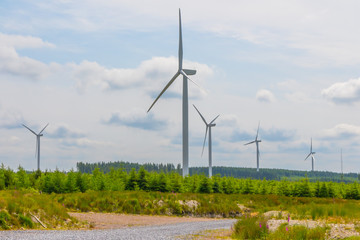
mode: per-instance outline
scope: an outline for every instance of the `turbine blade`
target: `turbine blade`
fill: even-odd
[[[199,114],[205,124],[208,125],[205,119],[200,112],[196,107],[193,103],[193,105],[194,107]]]
[[[25,125],[23,123],[22,126],[23,126],[33,133],[33,134],[37,135],[35,132]]]
[[[312,152],[312,137],[311,140],[310,152]]]
[[[256,139],[257,141],[259,131],[260,121],[259,122],[257,132]]]
[[[250,141],[252,142],[249,142],[243,145],[248,145],[256,142],[254,141]]]
[[[154,105],[161,96],[174,81],[180,74],[178,71],[168,83],[158,96],[155,100],[150,107],[147,112],[149,112]]]
[[[202,87],[190,78],[186,72],[182,69],[181,71],[180,69],[180,74],[181,74],[194,84],[202,91],[206,93],[208,92]]]
[[[207,136],[208,128],[208,126],[206,126],[205,138],[204,139],[202,151],[201,158],[203,155],[204,149]]]
[[[179,62],[179,70],[183,69],[182,68],[183,56],[183,49],[182,38],[182,34],[181,17],[181,11],[179,7],[179,49],[178,54],[179,60],[178,58]]]
[[[308,159],[309,156],[311,156],[311,153],[309,153],[305,159],[304,161]]]
[[[211,121],[210,124],[211,124],[221,115],[219,115]]]
[[[41,134],[42,133],[49,124],[49,123],[38,133]]]

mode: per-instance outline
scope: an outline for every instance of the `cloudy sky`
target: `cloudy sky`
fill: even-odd
[[[29,170],[36,169],[35,148],[35,136],[20,124],[25,124],[37,132],[49,123],[41,140],[41,169],[76,169],[76,162],[121,161],[181,164],[181,79],[176,80],[149,113],[145,113],[153,101],[177,70],[178,34],[178,8],[182,9],[184,53],[184,67],[198,71],[192,78],[201,88],[189,81],[190,166],[207,166],[207,151],[200,157],[206,127],[191,104],[195,104],[208,121],[220,114],[213,132],[213,162],[215,166],[256,167],[255,145],[243,146],[255,138],[257,126],[260,120],[260,167],[311,170],[311,161],[303,161],[309,151],[311,137],[316,155],[315,169],[340,172],[340,149],[343,148],[344,172],[359,172],[360,141],[360,34],[358,30],[360,1],[297,1],[279,0],[177,1],[155,0],[130,1],[66,0],[47,1],[3,0],[0,4],[0,162],[14,169],[20,165]]]

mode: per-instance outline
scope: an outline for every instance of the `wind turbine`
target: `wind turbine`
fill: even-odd
[[[178,60],[178,70],[161,92],[149,108],[147,112],[149,112],[154,105],[157,101],[168,88],[176,79],[179,75],[183,75],[183,83],[182,106],[182,118],[183,127],[182,125],[183,135],[183,142],[182,140],[183,148],[183,177],[189,174],[189,154],[188,131],[188,80],[192,81],[189,77],[189,75],[196,75],[196,70],[183,69],[183,48],[182,39],[181,16],[181,12],[179,8],[179,39]]]
[[[215,121],[220,115],[219,115],[213,119],[210,123],[207,123],[205,119],[200,112],[196,107],[197,106],[193,105],[196,110],[199,114],[206,126],[206,129],[204,141],[202,151],[202,156],[203,154],[206,140],[208,129],[209,131],[208,147],[209,155],[209,178],[213,177],[212,176],[212,147],[211,128],[215,126],[216,126]]]
[[[44,135],[42,133],[49,124],[49,122],[38,134],[25,125],[23,123],[22,125],[35,135],[36,135],[36,146],[35,157],[37,157],[37,161],[38,171],[40,170],[40,137]]]
[[[254,143],[256,143],[257,159],[257,172],[259,172],[259,159],[260,155],[259,148],[259,142],[261,142],[261,140],[258,140],[258,136],[260,123],[259,121],[256,137],[255,140],[247,143],[243,145],[248,145]]]
[[[312,137],[311,140],[310,152],[305,159],[306,161],[311,155],[312,163],[312,172],[314,172],[314,160],[315,160],[314,156],[315,152],[313,152],[312,147]]]

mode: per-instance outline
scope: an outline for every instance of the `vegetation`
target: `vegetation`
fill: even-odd
[[[326,235],[327,227],[318,227],[310,229],[304,226],[290,226],[286,223],[281,225],[276,231],[272,232],[269,231],[266,218],[256,216],[254,217],[245,216],[238,220],[234,226],[234,230],[233,237],[237,239],[255,239],[278,240],[313,240],[311,239],[321,240],[325,239]]]
[[[53,196],[49,195],[40,194],[36,191],[32,190],[6,190],[0,191],[0,229],[7,230],[7,229],[34,228],[40,228],[42,223],[48,228],[70,228],[79,226],[76,220],[70,217],[63,205],[53,200]],[[37,221],[35,217],[37,217],[41,222]]]
[[[356,173],[349,173],[343,174],[325,171],[316,171],[312,172],[280,169],[262,169],[258,173],[255,168],[222,167],[215,167],[213,169],[213,175],[217,175],[238,178],[249,178],[261,180],[265,178],[268,180],[281,180],[285,179],[291,181],[297,181],[302,179],[306,176],[310,182],[314,182],[318,181],[323,182],[343,182],[347,183],[357,181],[359,180],[359,175]],[[128,173],[134,168],[137,172],[143,167],[146,171],[151,172],[155,171],[159,173],[162,172],[166,173],[175,172],[181,174],[181,168],[179,163],[176,168],[173,164],[149,164],[151,163],[142,164],[126,162],[109,162],[87,163],[77,162],[77,170],[83,173],[91,173],[98,167],[103,173],[108,173],[112,168],[117,169],[123,169]],[[208,172],[208,167],[193,167],[189,169],[190,175],[203,175],[207,176]]]
[[[261,179],[239,179],[232,177],[221,177],[219,174],[209,178],[202,174],[195,174],[184,178],[175,171],[164,172],[148,171],[142,166],[137,170],[133,168],[129,170],[112,168],[106,174],[98,168],[93,169],[91,173],[85,173],[72,171],[64,172],[58,170],[41,172],[27,172],[20,166],[16,172],[2,165],[0,169],[0,229],[37,228],[41,227],[39,222],[34,216],[38,217],[49,228],[63,227],[68,228],[80,226],[76,221],[70,218],[66,211],[95,212],[107,212],[158,215],[198,216],[217,217],[234,217],[241,216],[249,211],[261,214],[272,210],[287,211],[295,218],[302,219],[341,221],[352,221],[360,218],[360,202],[359,183],[355,181],[351,183],[323,182],[310,182],[307,177],[297,181],[284,179],[280,181]],[[320,240],[324,229],[312,230],[294,227],[287,230],[280,228],[275,233],[269,233],[266,227],[266,220],[258,218],[245,218],[240,221],[235,228],[239,232],[247,235],[237,237],[250,238],[283,239],[295,239],[299,236],[305,237],[318,235]]]
[[[66,173],[58,170],[51,172],[47,171],[43,172],[39,171],[28,173],[21,167],[15,172],[9,168],[6,168],[2,165],[0,169],[0,190],[5,189],[34,189],[46,193],[62,193],[85,192],[89,190],[98,191],[108,190],[113,191],[137,190],[182,193],[205,193],[246,194],[277,195],[281,196],[300,197],[336,198],[345,199],[360,199],[360,186],[357,181],[350,183],[324,182],[310,182],[308,178],[304,178],[298,181],[292,181],[285,179],[279,181],[262,179],[260,180],[248,178],[246,179],[239,179],[232,177],[221,177],[219,174],[209,178],[204,175],[196,175],[188,176],[184,178],[176,172],[163,173],[165,172],[148,172],[142,166],[137,172],[134,168],[128,172],[124,169],[112,169],[107,173],[102,172],[99,168],[95,168],[91,174],[72,171]]]

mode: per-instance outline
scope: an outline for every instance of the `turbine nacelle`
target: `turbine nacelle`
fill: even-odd
[[[184,69],[182,70],[184,71],[186,75],[195,75],[197,71],[196,70]]]

